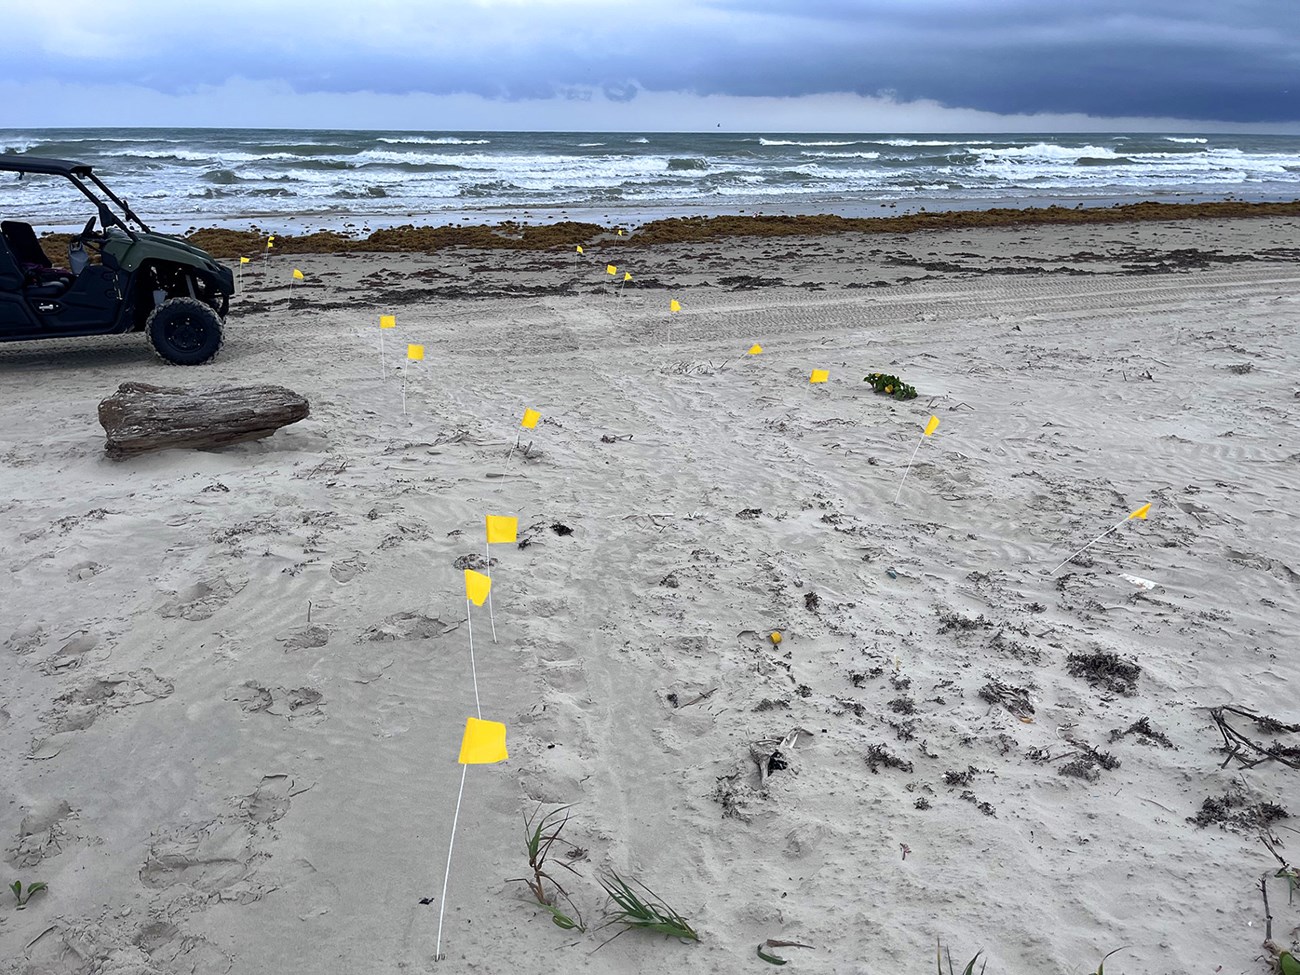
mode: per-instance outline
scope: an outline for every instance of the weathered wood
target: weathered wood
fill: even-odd
[[[153,450],[173,448],[209,449],[266,437],[280,428],[309,416],[309,401],[285,387],[270,385],[234,387],[204,387],[184,389],[130,382],[121,384],[115,394],[99,403],[98,417],[106,432],[106,454],[116,460]]]

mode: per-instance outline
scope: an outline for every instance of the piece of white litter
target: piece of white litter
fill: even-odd
[[[1121,573],[1121,577],[1130,583],[1141,589],[1149,591],[1155,588],[1157,584],[1156,582],[1124,573]]]

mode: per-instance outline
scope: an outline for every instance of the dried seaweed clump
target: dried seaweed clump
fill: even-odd
[[[1138,743],[1149,746],[1156,745],[1172,749],[1176,747],[1165,733],[1151,725],[1148,717],[1144,716],[1123,730],[1116,729],[1109,732],[1109,741],[1113,743],[1124,739],[1132,735],[1137,736]]]
[[[1075,743],[1080,750],[1076,757],[1058,768],[1058,774],[1083,779],[1089,782],[1096,782],[1100,777],[1100,770],[1114,770],[1120,766],[1121,762],[1108,752],[1101,752],[1094,747],[1080,743]]]
[[[1072,653],[1067,656],[1067,671],[1073,676],[1084,678],[1090,684],[1118,694],[1129,696],[1135,693],[1137,680],[1141,672],[1140,666],[1134,662],[1121,659],[1115,652],[1098,650],[1087,654]]]
[[[1287,810],[1279,805],[1267,800],[1251,802],[1239,786],[1233,785],[1222,796],[1205,798],[1197,815],[1187,818],[1188,822],[1203,828],[1213,825],[1243,833],[1253,833],[1268,830],[1272,823],[1289,817]]]
[[[880,766],[897,769],[909,773],[913,772],[913,764],[896,756],[882,743],[877,743],[868,747],[866,761],[870,770],[874,774],[878,774]]]

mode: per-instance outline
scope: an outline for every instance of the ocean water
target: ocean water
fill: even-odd
[[[1182,202],[1219,199],[1288,200],[1300,198],[1300,137],[1184,134],[975,135],[410,132],[306,130],[136,129],[0,130],[0,153],[63,158],[88,163],[143,216],[166,231],[216,225],[281,229],[350,228],[524,219],[532,222],[575,219],[630,225],[666,215],[744,213],[838,213],[846,216],[1005,205],[1100,205],[1147,200]],[[66,180],[0,175],[0,214],[50,228],[80,226],[91,211]]]

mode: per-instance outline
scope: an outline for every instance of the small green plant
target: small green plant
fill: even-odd
[[[545,869],[553,844],[562,841],[559,836],[569,820],[567,805],[540,817],[541,804],[525,821],[525,843],[533,878],[516,878],[510,882],[524,882],[539,904],[549,912],[555,925],[566,930],[587,931],[580,914],[565,890]],[[573,916],[561,909],[556,902],[558,896],[563,898]],[[568,864],[556,860],[565,869],[576,875],[576,871]],[[554,894],[547,891],[546,884],[547,880],[556,889]]]
[[[1120,948],[1116,948],[1104,955],[1098,966],[1097,971],[1092,975],[1104,975],[1104,962],[1112,955],[1124,949],[1125,946],[1121,946]]]
[[[917,390],[894,375],[875,373],[870,373],[863,379],[872,385],[875,392],[893,397],[900,400],[909,400],[917,397]]]
[[[36,894],[47,890],[47,885],[41,881],[27,885],[24,892],[22,881],[14,881],[10,886],[17,902],[17,910],[25,909],[32,897]]]
[[[948,969],[948,975],[956,975],[950,951],[936,940],[936,958],[938,975],[944,975],[943,963],[946,955]],[[982,953],[982,949],[975,954],[962,970],[961,975],[973,975],[976,964]],[[982,975],[987,965],[987,958],[979,968]]]
[[[625,928],[613,937],[617,938],[626,931],[636,929],[659,933],[685,941],[699,941],[699,936],[686,919],[663,901],[660,897],[639,881],[633,881],[647,896],[644,900],[630,883],[612,870],[609,876],[601,879],[600,884],[618,908],[607,912],[604,926],[621,923]]]

